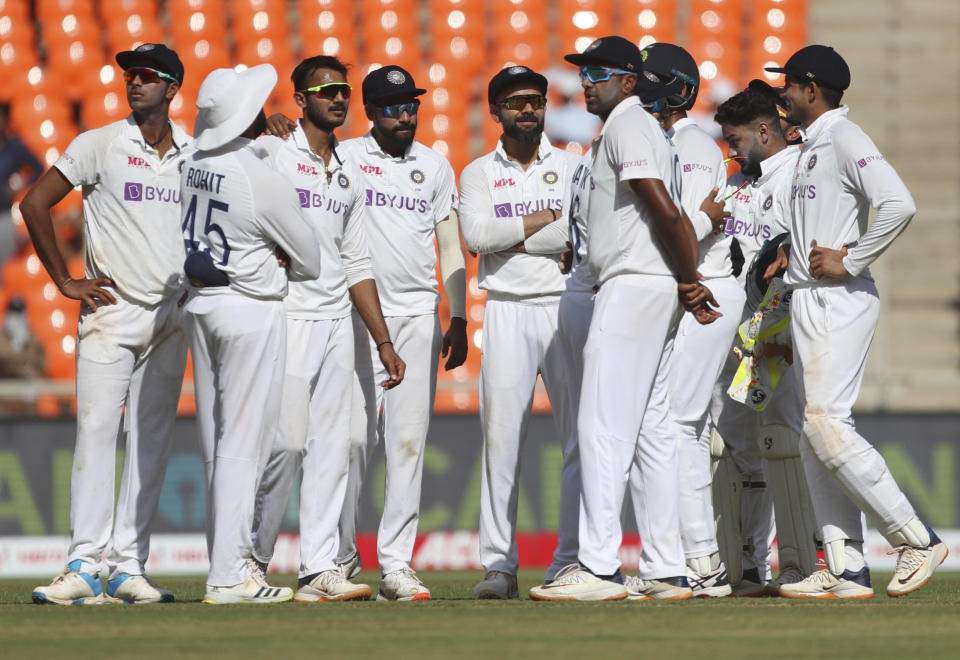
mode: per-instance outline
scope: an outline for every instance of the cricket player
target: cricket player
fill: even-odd
[[[740,362],[731,354],[716,387],[713,412],[721,440],[713,449],[717,463],[713,486],[717,534],[735,596],[779,595],[780,585],[799,581],[816,570],[816,526],[799,452],[803,408],[792,373],[782,375],[773,397],[761,412],[731,399],[726,393]],[[780,116],[779,94],[765,82],[754,80],[747,89],[720,105],[715,118],[729,147],[729,157],[737,160],[741,170],[727,181],[730,215],[724,230],[737,241],[746,265],[738,279],[749,290],[758,289],[756,273],[762,278],[767,266],[757,263],[762,248],[789,230],[791,183],[801,141],[798,128]],[[780,575],[770,584],[769,557],[775,533],[778,539]],[[758,306],[749,297],[740,320],[750,319]],[[776,529],[772,522],[776,511]]]
[[[888,596],[902,596],[924,586],[947,555],[946,545],[922,522],[892,476],[879,452],[855,430],[851,412],[862,382],[866,358],[879,316],[879,293],[867,267],[903,232],[917,208],[900,178],[866,134],[847,118],[849,108],[840,102],[851,81],[845,60],[829,46],[812,45],[795,52],[782,68],[771,67],[766,70],[787,74],[782,98],[788,119],[799,122],[806,134],[793,179],[791,195],[792,219],[788,247],[782,247],[778,260],[767,269],[769,277],[786,262],[786,283],[794,287],[791,308],[794,366],[805,403],[801,452],[818,525],[822,530],[827,567],[801,581],[781,586],[780,595],[796,598],[869,598],[874,594],[863,552],[863,511],[898,552],[895,573],[887,588]],[[879,209],[873,223],[867,228],[870,206]]]
[[[77,437],[71,477],[71,542],[66,570],[48,586],[35,588],[32,599],[38,603],[77,604],[171,602],[173,594],[154,585],[143,570],[149,554],[149,525],[155,513],[169,455],[171,435],[186,361],[186,348],[178,299],[183,292],[179,168],[192,151],[192,139],[168,119],[168,109],[183,80],[184,69],[176,53],[162,44],[145,44],[115,56],[123,71],[131,113],[126,119],[80,134],[26,196],[20,207],[39,258],[63,296],[83,302],[78,330],[77,359]],[[57,244],[49,210],[77,185],[83,190],[85,277],[72,280]],[[125,459],[118,497],[115,486],[117,433],[123,421]],[[100,575],[109,577],[105,593],[101,586]]]
[[[382,575],[378,600],[429,600],[430,594],[411,567],[419,515],[424,449],[434,401],[439,356],[449,354],[445,369],[452,369],[464,363],[468,349],[465,308],[465,268],[456,213],[458,195],[453,171],[447,159],[415,140],[420,95],[426,93],[403,67],[388,65],[370,72],[362,82],[363,104],[372,128],[366,136],[344,142],[341,149],[358,167],[359,183],[367,213],[367,228],[380,300],[394,346],[408,359],[403,387],[388,390],[378,384],[385,378],[375,337],[362,332],[355,315],[357,389],[353,399],[350,468],[346,499],[340,519],[339,560],[348,576],[361,570],[356,540],[359,499],[370,458],[378,442],[383,441],[386,461],[383,512],[378,533],[378,559]],[[437,254],[451,313],[450,324],[442,339],[438,312]]]
[[[272,167],[295,184],[298,203],[312,221],[323,257],[320,278],[292,284],[285,302],[288,331],[282,421],[258,494],[254,528],[254,556],[264,570],[270,562],[293,482],[302,463],[304,475],[300,487],[300,551],[299,588],[294,599],[300,602],[338,601],[370,598],[369,585],[351,583],[335,560],[339,545],[337,528],[348,482],[355,331],[367,339],[368,332],[377,346],[376,352],[385,388],[392,388],[403,380],[405,365],[396,353],[381,309],[367,242],[364,197],[357,161],[344,153],[333,132],[344,122],[352,93],[345,65],[334,57],[318,56],[305,59],[292,72],[295,102],[302,108],[303,118],[291,125],[282,115],[271,122],[281,133],[293,128],[288,137],[262,136],[257,142]],[[350,310],[355,306],[361,320],[354,329]]]
[[[688,585],[678,522],[679,484],[676,441],[669,423],[668,378],[672,339],[680,316],[678,293],[704,323],[716,320],[718,313],[706,307],[713,296],[697,279],[698,248],[692,225],[680,209],[676,155],[657,121],[642,108],[634,90],[643,68],[640,52],[633,43],[616,35],[595,40],[582,54],[567,55],[564,59],[579,66],[588,111],[604,119],[604,127],[592,146],[591,191],[586,217],[589,234],[588,262],[599,288],[583,356],[584,366],[578,421],[582,490],[579,523],[579,562],[564,568],[550,583],[531,589],[531,597],[538,600],[686,599],[693,595]],[[643,478],[637,523],[643,543],[639,577],[620,583],[618,552],[621,542],[620,511],[628,474],[634,461],[639,463]]]
[[[197,152],[185,162],[180,179],[184,203],[182,228],[187,254],[184,268],[191,285],[185,308],[195,371],[198,422],[207,482],[207,534],[210,566],[204,602],[212,604],[284,602],[294,597],[291,589],[270,587],[254,561],[251,533],[257,487],[276,434],[280,415],[286,351],[286,323],[283,300],[288,291],[288,280],[312,280],[320,275],[321,253],[314,230],[298,202],[293,185],[257,157],[250,142],[267,126],[262,107],[277,82],[277,72],[265,63],[240,72],[219,68],[207,76],[198,93],[195,131]]]
[[[711,500],[711,469],[708,412],[715,384],[726,359],[740,320],[738,314],[730,313],[704,326],[688,312],[682,316],[676,336],[670,376],[670,414],[677,439],[680,471],[680,526],[690,585],[696,597],[723,597],[731,594],[726,570],[720,559]],[[699,245],[700,258],[696,269],[724,310],[738,310],[744,306],[745,291],[733,275],[730,236],[720,231],[724,216],[723,202],[713,201],[727,179],[724,157],[714,140],[686,113],[694,107],[700,85],[699,69],[694,59],[684,48],[668,43],[655,43],[642,50],[644,77],[639,86],[641,100],[671,138],[677,149],[681,174],[681,205],[693,225]],[[631,490],[637,507],[642,487],[642,474],[638,465],[631,472]],[[675,93],[670,86],[682,82],[682,89]]]
[[[524,66],[512,66],[499,71],[488,83],[489,111],[494,121],[502,125],[503,133],[494,151],[470,163],[462,173],[460,214],[465,245],[480,256],[479,286],[487,291],[481,352],[480,412],[483,435],[480,530],[480,556],[487,575],[473,590],[477,598],[517,599],[517,575],[518,561],[515,533],[519,477],[519,451],[525,435],[538,373],[542,376],[557,420],[565,419],[565,362],[557,336],[558,307],[565,280],[558,267],[558,257],[566,250],[567,222],[561,215],[576,162],[575,156],[552,146],[543,134],[547,81],[544,76]],[[561,520],[576,519],[562,513]]]

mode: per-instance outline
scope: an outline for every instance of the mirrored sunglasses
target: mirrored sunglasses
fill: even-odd
[[[313,93],[322,98],[330,100],[335,99],[339,94],[345,99],[350,98],[352,89],[350,84],[343,82],[331,82],[300,90],[301,93]]]
[[[125,70],[123,74],[125,82],[130,85],[138,76],[142,84],[150,84],[165,80],[171,82],[179,82],[174,76],[148,67],[134,67]]]
[[[381,111],[385,117],[392,118],[400,118],[405,111],[409,115],[417,115],[420,104],[419,98],[406,102],[393,104],[382,106],[377,106]]]
[[[621,69],[613,68],[597,65],[586,65],[581,67],[580,74],[580,81],[586,79],[593,83],[603,82],[607,81],[614,75],[626,74],[627,75],[635,75],[637,73]]]
[[[516,111],[521,111],[528,103],[535,111],[544,108],[547,102],[546,96],[538,95],[517,95],[506,98],[499,102],[499,105],[508,109]]]

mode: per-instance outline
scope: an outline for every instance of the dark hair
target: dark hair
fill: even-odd
[[[727,124],[735,126],[746,126],[759,119],[766,120],[769,125],[779,132],[780,128],[779,115],[777,111],[775,98],[769,93],[750,88],[740,92],[718,106],[714,119],[719,124]]]
[[[347,74],[347,66],[340,60],[336,57],[332,56],[321,55],[311,57],[304,60],[297,65],[293,71],[291,77],[295,90],[300,90],[305,89],[309,77],[316,69],[329,69],[341,73],[346,80]]]
[[[829,87],[819,86],[821,93],[823,99],[828,106],[832,108],[836,108],[840,106],[843,94],[843,90],[837,90]]]

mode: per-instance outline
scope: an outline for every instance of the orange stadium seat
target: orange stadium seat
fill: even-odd
[[[22,10],[16,10],[11,7],[0,9],[0,43],[4,44],[11,43],[19,46],[36,44],[36,32],[29,15]]]
[[[188,133],[192,135],[196,116],[196,105],[195,90],[199,88],[201,81],[195,81],[195,86],[180,90],[171,103],[169,110],[169,116],[173,122]]]
[[[68,15],[88,17],[93,17],[95,4],[93,0],[36,0],[36,10],[37,18],[41,23],[46,24],[50,19],[58,20]]]
[[[324,55],[335,56],[348,63],[354,63],[356,59],[356,47],[354,43],[354,21],[353,17],[354,3],[350,0],[301,0],[297,3],[299,18],[297,26],[300,43],[300,55],[301,59],[316,55]]]
[[[560,41],[560,55],[576,52],[582,52],[591,42],[600,37],[619,32],[614,28],[613,15],[613,0],[558,0],[558,34]]]
[[[643,48],[654,42],[664,42],[675,43],[677,35],[677,12],[676,3],[671,0],[630,0],[621,6],[621,34]]]
[[[547,68],[551,62],[551,55],[547,44],[544,39],[544,32],[546,17],[546,0],[512,0],[494,4],[494,40],[495,44],[492,69],[501,68],[510,65],[521,64],[537,70]]]
[[[106,26],[106,40],[108,51],[111,55],[121,51],[135,48],[144,43],[162,43],[164,39],[163,28],[156,13],[139,12],[121,13],[117,10],[108,20],[105,13],[104,22]]]
[[[264,37],[276,40],[287,40],[289,36],[289,28],[286,16],[286,7],[277,2],[267,3],[262,0],[233,0],[233,20],[232,24],[233,36],[237,43],[254,43]]]
[[[430,62],[438,62],[452,68],[468,79],[487,68],[485,42],[485,19],[483,2],[479,0],[429,0],[428,5],[430,15],[429,32],[431,47],[431,55]]]
[[[29,58],[20,57],[18,53],[25,52],[22,48],[16,49],[10,44],[5,44],[0,47],[0,75],[5,83],[0,88],[0,98],[3,102],[10,103],[14,100],[33,93],[44,91],[50,91],[53,85],[46,73],[38,64],[38,60],[31,47]],[[3,53],[8,50],[14,51],[15,64],[10,67],[3,66]]]
[[[752,7],[752,14],[749,26],[750,46],[746,69],[746,79],[757,78],[764,78],[772,82],[780,79],[781,75],[762,71],[765,66],[782,66],[791,55],[807,43],[807,0],[756,0]]]
[[[157,16],[159,7],[158,0],[99,0],[98,2],[100,13],[103,18],[109,18],[114,16],[135,14]]]
[[[270,63],[276,68],[278,72],[291,71],[293,67],[293,57],[287,40],[267,37],[261,37],[254,42],[237,43],[235,66],[240,64],[251,66],[262,63]]]
[[[173,46],[184,66],[184,83],[181,89],[188,91],[195,96],[206,75],[214,69],[228,67],[234,64],[223,42],[211,41],[205,38],[195,39],[177,40]]]
[[[80,118],[85,130],[102,126],[124,118],[131,112],[126,100],[125,91],[121,86],[115,90],[105,91],[98,89],[89,94],[85,94],[81,103],[81,113]]]
[[[687,25],[687,48],[698,63],[701,76],[701,98],[706,98],[704,91],[708,90],[715,81],[726,80],[738,86],[742,75],[744,45],[742,35],[744,8],[743,0],[692,0]]]

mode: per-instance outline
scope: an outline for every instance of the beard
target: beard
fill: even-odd
[[[525,144],[539,143],[544,129],[544,121],[531,114],[526,115],[518,115],[514,122],[510,123],[504,123],[503,130],[504,134],[513,139]],[[535,121],[536,125],[530,128],[524,127],[522,128],[517,125],[517,121]]]
[[[306,118],[313,124],[322,130],[330,132],[339,127],[344,123],[347,114],[344,114],[344,118],[329,118],[322,114],[315,106],[308,106],[306,109]],[[331,104],[328,109],[347,109],[343,104]]]
[[[741,170],[744,175],[753,179],[757,178],[761,175],[762,171],[760,164],[760,161],[752,157],[748,156],[747,158],[741,161]]]
[[[395,143],[404,147],[409,147],[414,141],[416,133],[416,124],[410,124],[402,125],[398,124],[391,129],[390,133],[390,137]],[[401,134],[400,131],[408,128],[410,132],[407,134]]]

